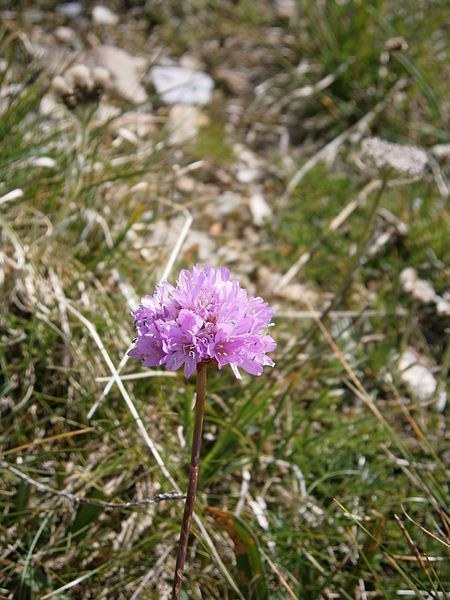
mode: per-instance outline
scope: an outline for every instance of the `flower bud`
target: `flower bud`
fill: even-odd
[[[94,86],[90,74],[90,72],[87,66],[82,64],[77,64],[72,67],[68,70],[67,74],[73,81],[76,86],[85,89],[90,89]]]
[[[72,91],[64,78],[60,76],[57,76],[53,78],[51,86],[52,86],[52,89],[57,96],[62,97],[70,95]]]
[[[428,160],[426,152],[420,148],[410,145],[402,145],[386,141],[375,137],[364,139],[361,145],[362,155],[363,160],[380,170],[392,170],[404,175],[419,177],[424,175]]]
[[[100,88],[105,89],[108,85],[110,81],[110,72],[106,69],[102,67],[96,67],[93,72],[93,77],[95,85]]]

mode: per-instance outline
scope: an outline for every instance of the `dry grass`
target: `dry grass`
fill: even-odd
[[[436,400],[444,392],[449,365],[448,318],[432,304],[423,304],[401,288],[400,272],[413,266],[444,301],[449,257],[447,187],[448,161],[432,149],[448,142],[445,78],[445,3],[435,2],[435,13],[421,3],[357,2],[299,2],[289,19],[265,1],[258,6],[244,0],[238,3],[167,3],[165,8],[134,2],[114,29],[94,28],[97,36],[146,57],[162,52],[177,59],[189,51],[216,80],[214,102],[202,109],[210,122],[195,139],[175,147],[170,144],[169,111],[152,96],[153,109],[117,104],[121,112],[105,122],[97,109],[75,116],[60,105],[47,115],[39,105],[49,89],[50,75],[29,48],[65,19],[38,13],[51,3],[36,3],[35,11],[4,13],[1,32],[0,147],[0,362],[1,376],[0,595],[10,599],[164,598],[171,581],[183,503],[160,495],[185,490],[194,385],[179,374],[145,371],[125,356],[133,335],[129,309],[162,278],[174,279],[179,269],[199,261],[228,265],[251,291],[263,295],[276,305],[277,368],[258,379],[235,380],[229,372],[211,373],[195,531],[191,541],[185,598],[308,599],[355,598],[448,597],[448,446],[445,409]],[[379,173],[360,167],[360,141],[369,134],[425,148],[431,167],[414,180],[391,174],[382,190]],[[398,365],[400,355],[411,346],[436,381],[435,393],[426,397],[407,387]],[[248,198],[257,190],[272,208],[273,217],[264,227],[254,224]],[[139,136],[132,127],[138,119],[148,128]],[[241,76],[233,81],[223,68]]]

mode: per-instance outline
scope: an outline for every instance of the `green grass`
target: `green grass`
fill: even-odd
[[[114,127],[91,120],[83,147],[81,122],[66,112],[64,118],[45,118],[38,109],[50,78],[37,62],[31,62],[16,31],[33,34],[25,16],[2,24],[0,48],[6,57],[0,103],[0,468],[0,597],[19,599],[130,598],[152,568],[140,598],[163,598],[171,582],[182,511],[180,500],[132,510],[102,508],[38,490],[34,483],[109,503],[142,500],[173,489],[147,447],[115,384],[90,421],[87,413],[100,397],[110,371],[83,317],[91,323],[116,367],[134,336],[123,281],[138,297],[150,292],[161,276],[175,242],[158,234],[186,207],[194,218],[192,229],[207,234],[220,222],[211,263],[224,263],[222,248],[239,248],[239,260],[229,263],[234,273],[277,306],[275,368],[258,379],[246,377],[239,383],[229,371],[210,371],[197,510],[222,561],[221,568],[197,526],[191,540],[183,598],[224,599],[251,599],[399,598],[399,590],[445,598],[450,586],[448,571],[448,441],[445,436],[446,414],[437,413],[434,400],[421,401],[399,381],[398,355],[409,345],[433,363],[436,378],[444,383],[449,366],[448,320],[410,298],[399,286],[399,273],[411,265],[444,296],[450,259],[448,206],[430,172],[421,181],[390,183],[380,203],[408,226],[406,235],[396,235],[377,255],[364,257],[335,310],[361,311],[358,317],[325,318],[325,327],[337,345],[333,348],[314,320],[282,316],[289,310],[309,310],[302,300],[283,299],[258,275],[260,266],[284,274],[303,252],[315,250],[294,281],[307,284],[317,294],[317,310],[342,289],[353,251],[364,235],[373,194],[334,232],[326,232],[331,221],[376,176],[354,163],[359,144],[350,138],[342,145],[331,167],[319,162],[287,197],[284,192],[293,174],[324,145],[358,121],[403,79],[403,85],[371,123],[371,132],[399,143],[412,142],[428,148],[448,141],[446,83],[445,2],[436,2],[433,10],[409,0],[399,3],[382,2],[299,2],[291,20],[277,14],[271,2],[255,3],[169,2],[165,11],[150,7],[127,17],[108,39],[126,44],[128,27],[137,27],[130,51],[147,54],[161,42],[175,59],[190,51],[212,72],[219,66],[246,70],[251,85],[239,98],[220,88],[212,105],[202,108],[209,120],[195,141],[176,149],[166,145],[166,127],[159,127],[137,146],[114,143]],[[123,382],[162,458],[181,490],[186,489],[195,382],[180,375]],[[252,188],[235,180],[233,144],[242,143],[262,159],[263,178],[258,183],[275,214],[272,221],[258,230],[246,208],[222,218],[217,209],[219,194],[230,190],[247,198]],[[301,100],[291,94],[338,70],[347,61],[349,65],[328,88]],[[196,161],[204,162],[189,174],[197,184],[192,195],[178,190],[176,171]],[[388,39],[403,35],[409,47],[393,54],[380,76],[380,56]],[[190,267],[200,249],[184,248],[169,276],[173,281],[179,268]],[[38,156],[54,159],[54,167],[32,166]],[[17,188],[24,196],[2,203],[1,198]],[[373,225],[376,237],[387,225],[379,215]],[[243,477],[250,476],[248,493],[242,506]],[[130,374],[141,370],[132,360],[122,372]],[[279,145],[281,130],[289,136],[286,150]],[[256,86],[269,82],[265,93],[255,94]],[[295,70],[301,60],[310,65],[306,72]],[[449,175],[448,162],[440,164],[444,178]],[[155,108],[160,123],[168,114]]]

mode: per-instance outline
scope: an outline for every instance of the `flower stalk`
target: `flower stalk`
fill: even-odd
[[[196,399],[195,412],[195,422],[193,434],[189,480],[189,482],[181,530],[176,564],[172,594],[172,600],[178,600],[180,596],[182,582],[186,559],[188,543],[196,495],[199,474],[200,456],[204,413],[205,407],[207,366],[207,362],[202,362],[197,365]]]

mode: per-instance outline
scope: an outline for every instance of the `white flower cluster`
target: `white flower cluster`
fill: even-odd
[[[372,137],[364,139],[361,146],[362,150],[362,158],[374,166],[379,169],[392,169],[400,173],[412,176],[419,176],[423,174],[428,161],[426,152],[419,148],[411,145],[402,145],[389,142],[376,137]]]
[[[52,89],[56,96],[60,98],[69,109],[74,109],[81,104],[87,104],[93,102],[98,102],[103,92],[108,88],[110,81],[110,74],[108,70],[101,67],[97,67],[91,70],[85,65],[81,64],[77,64],[68,69],[63,76],[56,76],[52,82]]]

